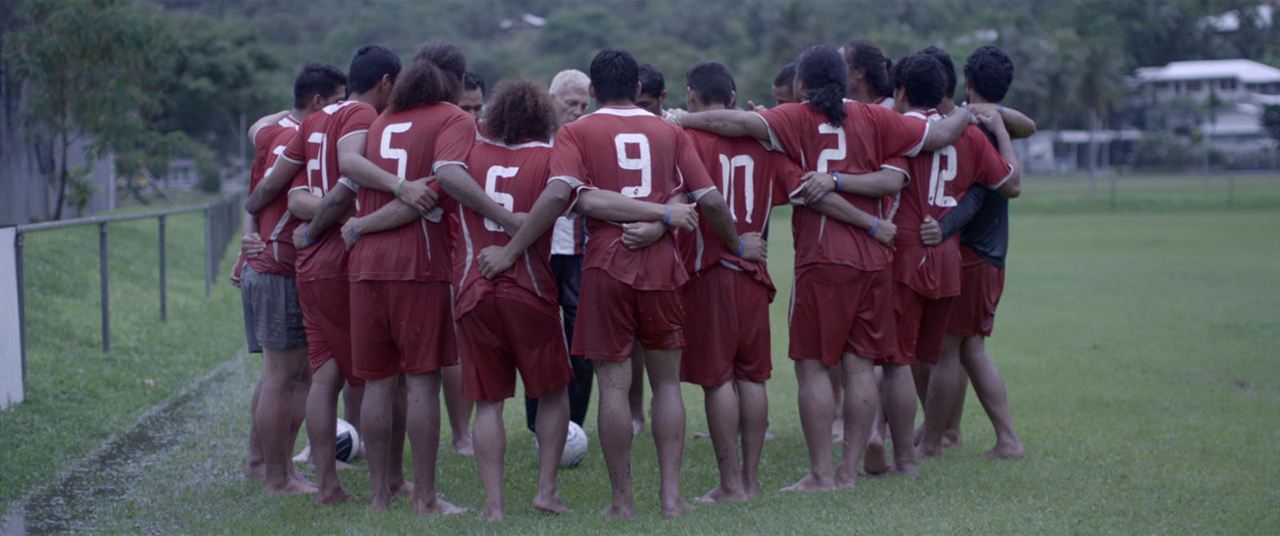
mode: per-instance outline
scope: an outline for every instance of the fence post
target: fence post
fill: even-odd
[[[212,211],[207,206],[204,210],[205,236],[205,292],[206,298],[210,298],[213,279],[212,267],[213,261],[213,225],[211,219]]]
[[[167,290],[166,257],[166,216],[161,214],[158,218],[158,263],[160,310],[160,317],[162,322],[167,322]]]
[[[27,356],[25,351],[26,347],[24,271],[24,248],[25,234],[17,230],[15,238],[15,268],[17,283],[19,338],[19,348],[21,359],[22,376],[25,382]]]
[[[111,351],[110,328],[109,274],[108,251],[108,231],[106,222],[98,223],[99,229],[100,280],[102,323],[102,344],[104,353]]]

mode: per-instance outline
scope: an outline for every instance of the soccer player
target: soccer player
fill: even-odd
[[[257,212],[246,212],[246,219],[254,231],[245,237],[251,244],[256,237],[257,246],[248,250],[241,276],[241,287],[249,351],[264,353],[263,372],[254,391],[252,429],[250,433],[250,458],[247,473],[264,476],[264,489],[268,494],[314,492],[316,488],[295,475],[289,456],[303,417],[307,395],[306,336],[298,304],[292,231],[299,221],[288,212],[288,197],[277,192]],[[249,132],[256,151],[250,188],[254,192],[306,117],[341,99],[345,92],[346,78],[336,67],[312,63],[301,70],[294,82],[294,105],[292,111],[268,116],[256,122]],[[270,229],[267,239],[263,241],[255,229]]]
[[[369,45],[359,49],[352,60],[349,75],[348,100],[328,106],[303,123],[262,186],[278,187],[276,181],[288,176],[293,181],[289,193],[290,213],[310,222],[299,225],[294,234],[298,255],[297,261],[299,300],[307,329],[309,353],[314,380],[307,406],[307,428],[321,489],[318,501],[324,504],[350,499],[337,478],[334,457],[337,395],[344,382],[356,389],[365,382],[354,373],[352,362],[351,316],[347,278],[347,254],[334,222],[349,213],[347,209],[325,213],[321,203],[345,207],[354,196],[355,185],[341,177],[348,173],[342,167],[342,152],[350,150],[350,139],[365,132],[380,108],[385,107],[400,66],[399,58],[385,46]],[[412,488],[397,465],[393,488],[406,494]],[[403,404],[397,404],[396,435],[402,438],[404,418]],[[368,433],[368,406],[362,405],[361,435]],[[248,204],[256,203],[252,195]]]
[[[555,276],[558,299],[562,312],[564,337],[572,342],[579,298],[583,256],[586,240],[584,222],[571,220],[565,216],[556,220],[552,236],[550,265]],[[555,115],[557,129],[576,120],[584,114],[590,99],[588,92],[590,81],[586,74],[574,69],[558,72],[550,82],[549,90]],[[580,355],[571,354],[570,361],[573,371],[573,379],[568,388],[570,411],[570,420],[580,425],[584,425],[590,400],[594,373],[591,364]],[[529,431],[536,431],[537,399],[526,397],[526,423]]]
[[[877,227],[864,231],[800,206],[793,212],[793,231],[796,242],[796,278],[790,327],[790,356],[794,360],[799,387],[801,421],[810,455],[810,473],[786,490],[806,491],[827,490],[854,485],[878,398],[873,372],[873,360],[891,356],[895,346],[892,311],[892,250],[872,237]],[[760,113],[725,110],[672,115],[676,123],[726,136],[748,136],[770,143],[808,172],[829,173],[836,190],[857,195],[847,197],[854,205],[883,219],[889,208],[884,197],[898,192],[906,180],[901,170],[881,170],[890,159],[944,147],[960,135],[968,121],[967,109],[932,125],[910,120],[882,107],[845,100],[848,73],[842,55],[832,47],[821,45],[806,49],[797,63],[797,89],[806,102],[785,105]],[[827,370],[838,363],[844,365],[844,447],[839,470],[832,467],[833,396]],[[855,174],[868,178],[849,181]]]
[[[641,86],[640,93],[636,100],[636,106],[660,117],[662,117],[667,95],[663,73],[651,64],[640,64],[639,75]]]
[[[458,107],[473,117],[478,125],[481,121],[481,115],[484,107],[486,87],[485,81],[479,74],[472,72],[467,72],[464,77],[464,87],[463,92],[458,102]]]
[[[938,365],[931,377],[929,399],[938,398],[938,408],[950,407],[953,417],[946,422],[955,422],[962,407],[964,384],[955,380],[954,362],[958,361],[973,382],[975,390],[995,429],[997,445],[986,453],[990,458],[1018,458],[1024,456],[1024,448],[1013,427],[1005,386],[998,369],[985,350],[985,338],[990,336],[994,323],[994,313],[1003,289],[1005,259],[1008,243],[1008,198],[980,187],[974,187],[958,204],[941,219],[927,218],[921,227],[921,241],[931,247],[960,234],[962,264],[960,294],[954,304]],[[988,46],[977,49],[967,60],[965,66],[966,88],[972,108],[999,114],[1006,124],[1015,112],[999,106],[1012,82],[1014,65],[1006,54],[998,48]],[[936,433],[929,430],[929,413],[927,405],[925,433],[920,448],[926,456],[938,453]],[[1001,124],[987,126],[1002,154],[1006,152],[1007,139],[1001,135]],[[1013,166],[1018,167],[1016,155],[1006,158]],[[1021,124],[1034,133],[1034,123],[1026,124],[1027,119]]]
[[[780,105],[799,101],[794,94],[795,67],[795,61],[785,65],[776,75],[772,83],[772,94],[775,100],[775,105]]]
[[[536,426],[539,461],[538,487],[532,503],[536,509],[553,513],[568,512],[557,488],[556,480],[569,420],[569,402],[566,389],[573,375],[560,322],[555,282],[549,262],[551,235],[545,232],[514,266],[492,280],[483,277],[477,265],[479,252],[488,247],[505,245],[510,240],[503,227],[466,208],[449,208],[454,256],[454,278],[457,283],[457,322],[462,352],[463,390],[468,399],[476,401],[476,464],[487,498],[482,518],[496,522],[504,517],[503,482],[506,439],[502,415],[505,400],[515,395],[515,375],[518,369],[527,395],[539,401]],[[513,212],[528,213],[547,184],[552,132],[557,124],[549,95],[532,81],[500,81],[486,110],[483,136],[476,140],[466,164],[491,198]]]
[[[757,234],[738,236],[723,198],[715,189],[689,141],[679,129],[634,105],[640,87],[637,62],[627,51],[610,47],[598,53],[591,63],[591,92],[600,110],[560,129],[551,161],[550,182],[521,229],[506,247],[485,249],[479,263],[487,278],[505,272],[550,224],[575,190],[579,191],[577,209],[587,215],[591,234],[582,282],[581,322],[574,333],[573,350],[593,361],[601,383],[599,432],[613,491],[612,505],[604,512],[605,516],[628,518],[635,516],[629,460],[633,435],[628,397],[632,374],[630,360],[637,341],[644,351],[653,397],[653,434],[657,448],[661,480],[659,496],[663,516],[680,516],[690,508],[680,496],[679,477],[684,439],[685,417],[679,382],[680,352],[684,344],[682,303],[678,289],[689,277],[679,262],[674,240],[667,235],[649,247],[632,251],[620,242],[624,230],[614,222],[667,220],[674,223],[686,205],[660,206],[690,193],[729,250],[744,259],[758,261],[765,257],[765,244]],[[649,202],[641,205],[655,211],[646,218],[597,205],[603,201],[622,197]]]
[[[720,484],[698,500],[705,502],[742,502],[759,494],[758,469],[768,421],[765,381],[771,376],[769,309],[775,290],[765,264],[735,257],[714,235],[714,230],[704,220],[696,233],[680,234],[681,251],[693,279],[683,288],[687,335],[685,352],[681,367],[681,380],[702,386],[705,394],[705,408],[720,474]],[[703,131],[686,130],[705,167],[710,171],[732,213],[739,234],[764,232],[772,206],[789,203],[792,194],[801,188],[802,170],[781,153],[770,151],[751,137],[727,138]],[[687,72],[687,99],[690,112],[732,109],[736,102],[735,81],[725,65],[711,62],[696,65]],[[865,229],[876,227],[876,218],[856,208],[839,195],[825,195],[812,207],[828,216]],[[877,239],[890,244],[896,226],[883,221],[877,230]],[[624,241],[633,236],[633,230],[655,224],[628,224]],[[741,435],[742,461],[739,466],[738,446]]]
[[[840,48],[848,68],[849,88],[849,97],[859,102],[880,105],[890,109],[894,108],[893,97],[894,89],[889,73],[891,62],[885,55],[881,48],[871,41],[863,39],[852,39]]]

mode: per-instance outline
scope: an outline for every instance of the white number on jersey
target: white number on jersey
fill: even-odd
[[[318,197],[323,197],[329,189],[327,170],[323,167],[321,162],[325,159],[325,154],[327,147],[327,143],[326,136],[321,132],[312,132],[307,141],[307,142],[319,145],[318,153],[318,158],[307,160],[306,169],[308,183],[311,193]],[[315,172],[320,172],[320,182],[315,179]]]
[[[939,207],[955,207],[957,203],[956,199],[946,194],[946,183],[954,179],[957,174],[957,153],[954,146],[948,146],[933,153],[928,194],[928,204]],[[944,156],[946,160],[946,167],[942,167],[941,160]]]
[[[618,165],[621,169],[641,171],[641,185],[634,187],[622,187],[620,194],[630,198],[646,198],[652,193],[652,166],[649,140],[644,134],[634,133],[624,133],[615,136],[615,145]],[[627,145],[638,145],[639,158],[629,158],[627,154]]]
[[[845,159],[847,154],[846,134],[844,128],[840,126],[835,126],[828,123],[823,123],[818,126],[818,130],[820,134],[832,134],[836,135],[837,141],[837,147],[833,149],[829,148],[821,151],[818,156],[816,171],[820,173],[827,173],[829,170],[829,162],[834,161],[841,161]]]
[[[269,176],[279,162],[280,156],[284,153],[286,149],[286,145],[279,145],[274,148],[271,152],[275,157],[270,167],[268,167],[262,176],[264,178]]]
[[[408,153],[405,149],[391,148],[391,140],[394,135],[400,133],[407,132],[412,126],[411,122],[389,124],[383,131],[380,142],[380,156],[385,159],[396,161],[397,169],[397,177],[404,179],[409,179],[406,175],[407,171],[407,163]]]
[[[719,157],[722,174],[722,191],[734,220],[737,221],[738,217],[735,208],[735,199],[738,192],[734,178],[738,167],[743,168],[743,175],[742,190],[745,208],[745,221],[751,224],[754,207],[754,159],[749,155],[736,155],[731,158],[721,153]]]
[[[485,191],[492,200],[509,211],[514,211],[514,198],[511,194],[498,191],[497,185],[500,179],[510,179],[519,173],[519,167],[491,166],[487,172],[485,183]],[[486,229],[493,232],[504,232],[504,228],[486,217],[484,224]]]

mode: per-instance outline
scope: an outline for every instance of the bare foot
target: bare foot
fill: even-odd
[[[415,500],[413,506],[413,513],[417,516],[422,516],[432,514],[438,514],[444,516],[454,515],[464,513],[467,509],[452,504],[445,500],[437,494],[435,497],[425,500]]]
[[[744,502],[749,499],[748,495],[743,491],[728,490],[722,486],[718,486],[705,494],[695,499],[698,502],[706,504],[737,502]]]
[[[760,489],[758,483],[756,484],[746,486],[745,494],[748,501],[753,500],[758,497],[760,493]]]
[[[943,434],[942,443],[943,448],[958,448],[963,446],[963,439],[959,429],[949,429]]]
[[[505,519],[505,515],[501,506],[487,506],[484,510],[479,513],[478,518],[483,521],[490,522],[499,522]]]
[[[317,493],[318,489],[314,485],[290,479],[281,485],[272,485],[268,484],[264,485],[264,494],[269,495],[300,495]]]
[[[348,502],[356,500],[356,498],[348,493],[341,486],[337,486],[332,490],[318,492],[315,502],[316,505],[331,505]]]
[[[919,472],[918,467],[915,462],[907,462],[903,463],[897,463],[886,473],[890,476],[919,477]]]
[[[629,520],[635,518],[634,505],[624,505],[614,504],[602,511],[602,516],[608,518],[625,519]]]
[[[386,511],[391,505],[391,501],[394,496],[393,494],[385,495],[381,495],[376,493],[371,497],[370,508],[371,511]]]
[[[985,453],[988,459],[1019,459],[1025,457],[1025,451],[1022,443],[1008,444],[1002,444],[998,443],[995,447]]]
[[[401,481],[390,485],[390,489],[391,495],[398,495],[406,497],[413,497],[414,487],[412,482],[405,480]]]
[[[838,467],[835,474],[835,485],[836,489],[846,489],[855,487],[857,483],[857,478],[859,472],[855,462],[854,467]]]
[[[695,509],[682,498],[678,498],[670,504],[664,504],[661,509],[661,516],[665,518],[674,518],[679,517],[694,510]]]
[[[467,436],[459,439],[454,439],[452,442],[452,446],[455,452],[461,455],[471,457],[469,456],[474,456],[474,449],[471,436],[468,434]]]
[[[795,483],[782,489],[781,491],[788,492],[806,492],[829,491],[836,489],[833,479],[822,479],[815,475],[811,472]]]
[[[258,462],[251,462],[246,465],[244,471],[244,475],[248,478],[253,478],[260,479],[265,478],[265,464],[260,461]]]
[[[318,486],[300,474],[295,471],[290,471],[289,477],[291,481],[296,483],[301,486],[306,487],[312,487],[318,490]]]
[[[564,514],[570,511],[557,492],[553,492],[549,494],[539,494],[535,496],[532,502],[533,507],[540,511],[555,514]]]
[[[916,448],[916,459],[927,459],[942,456],[943,452],[941,446],[934,446],[921,443]]]
[[[864,461],[863,468],[868,475],[878,475],[883,473],[888,470],[888,461],[886,455],[886,450],[882,439],[874,438],[867,444],[864,453]]]

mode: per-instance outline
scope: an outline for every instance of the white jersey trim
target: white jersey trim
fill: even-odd
[[[340,137],[337,142],[339,144],[348,137],[359,134],[367,134],[369,130],[365,129],[361,129],[363,130],[358,130],[347,133]]]
[[[449,165],[455,165],[460,166],[464,171],[469,169],[465,162],[455,161],[435,161],[432,166],[432,174],[436,173],[442,168]]]
[[[601,114],[602,115],[609,115],[621,117],[626,117],[647,116],[661,119],[658,117],[641,108],[635,107],[618,108],[616,107],[602,107],[586,116]]]

